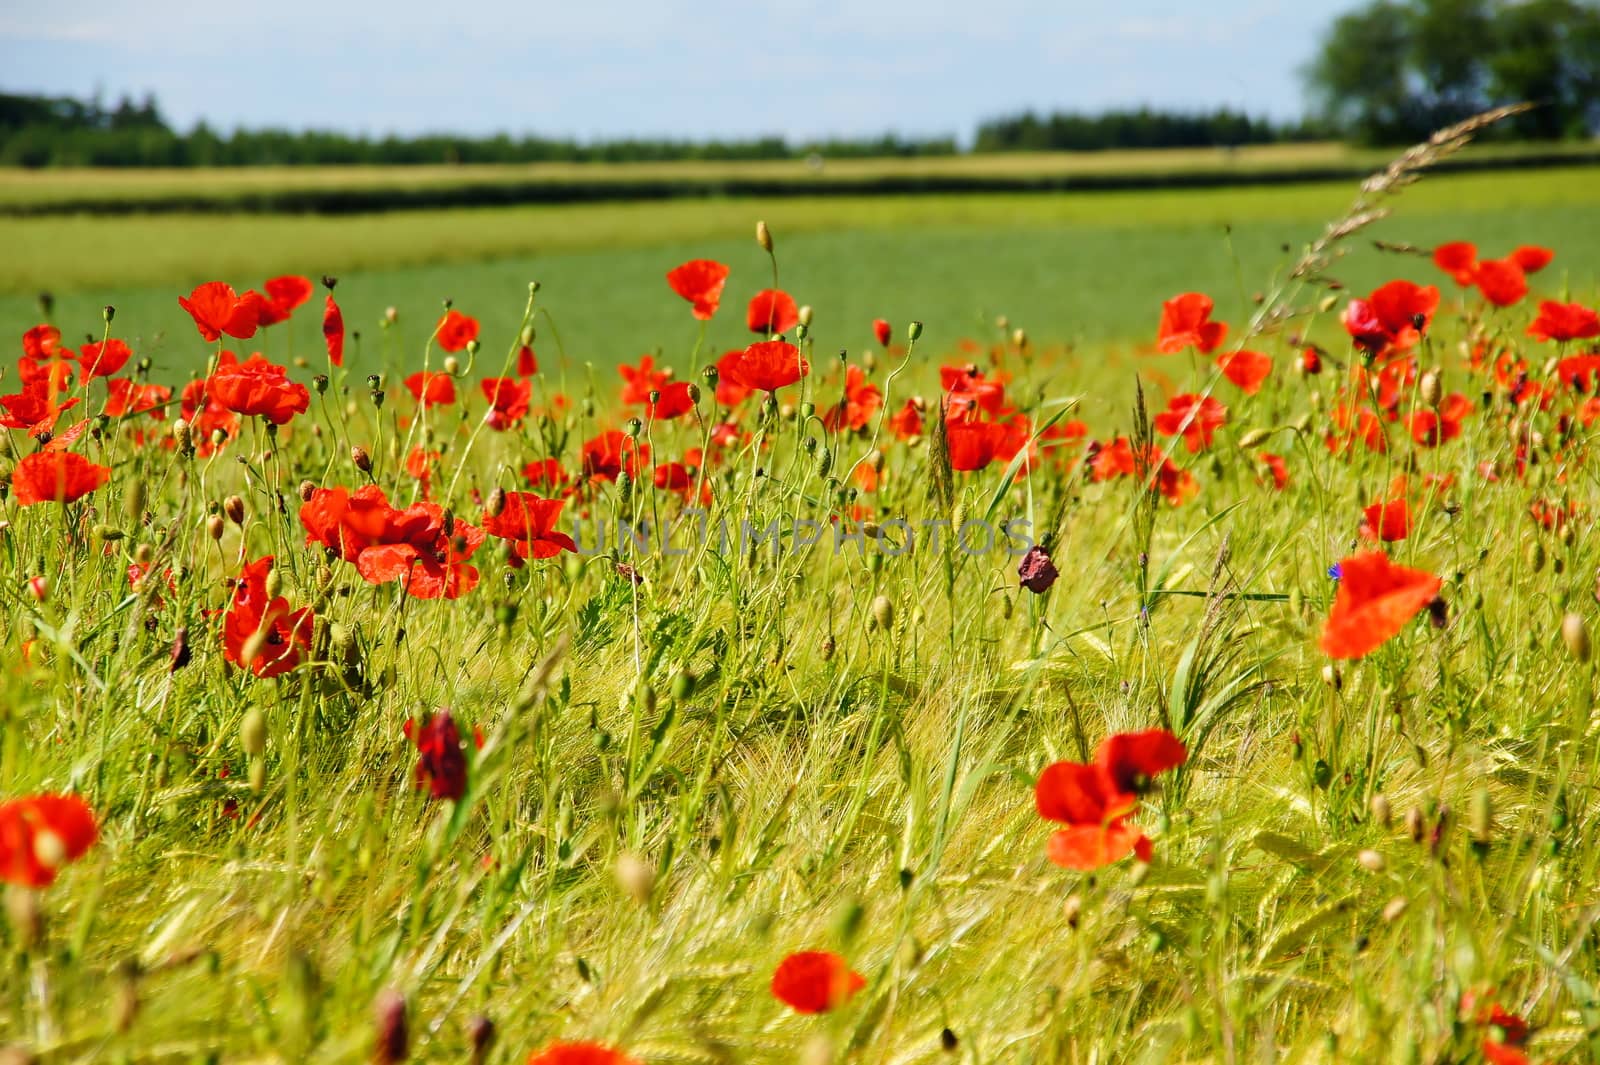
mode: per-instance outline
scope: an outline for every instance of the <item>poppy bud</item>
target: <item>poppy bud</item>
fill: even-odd
[[[376,408],[381,409],[385,400],[385,392],[380,389],[372,389],[369,394],[371,401]]]
[[[171,432],[177,448],[180,453],[188,453],[192,446],[191,428],[188,422],[180,418],[174,421]]]
[[[493,1022],[486,1016],[480,1014],[472,1017],[468,1022],[468,1035],[471,1046],[471,1065],[482,1065],[486,1060],[496,1041],[496,1028]]]
[[[372,466],[370,454],[366,449],[360,446],[353,446],[350,451],[352,464],[361,472],[370,473]]]
[[[773,253],[774,245],[770,230],[767,224],[763,219],[756,223],[755,232],[756,241],[763,250],[769,254]]]
[[[225,430],[221,428],[215,428],[210,435],[209,440],[213,447],[221,447],[227,440],[227,434]]]
[[[1272,434],[1273,430],[1259,427],[1247,431],[1238,438],[1238,446],[1244,449],[1252,449],[1265,443]]]
[[[797,324],[802,327],[808,330],[813,322],[814,311],[811,305],[807,304],[799,307],[797,311]]]
[[[820,650],[820,657],[825,662],[830,661],[836,651],[836,641],[831,634],[824,638]]]
[[[253,758],[262,756],[265,752],[268,735],[265,715],[259,707],[252,706],[246,713],[240,725],[240,738],[241,748],[246,755]]]
[[[816,462],[816,469],[818,477],[826,477],[831,470],[832,462],[832,453],[826,446],[822,446],[818,450]]]
[[[1328,313],[1337,303],[1339,297],[1332,295],[1324,297],[1318,304],[1318,313]]]
[[[875,371],[877,362],[876,358],[873,352],[869,350],[863,354],[861,361],[864,370],[869,373]]]
[[[1392,823],[1392,813],[1389,801],[1383,793],[1379,792],[1373,794],[1370,804],[1371,817],[1378,825],[1386,830],[1390,828]]]
[[[1336,692],[1342,690],[1342,673],[1336,665],[1329,663],[1324,666],[1322,672],[1322,681]]]
[[[1363,849],[1357,855],[1357,862],[1365,869],[1371,872],[1381,872],[1385,867],[1385,859],[1381,853],[1372,849]]]
[[[453,354],[445,358],[442,365],[443,372],[452,377],[459,376],[460,368],[459,361]]]
[[[686,394],[692,404],[698,405],[701,399],[701,391],[697,384],[690,382],[686,387]]]
[[[303,502],[310,502],[314,495],[317,487],[311,480],[307,479],[302,481],[298,487],[298,493]]]
[[[696,679],[692,673],[686,670],[679,670],[672,676],[671,687],[673,699],[684,700],[693,695]]]
[[[1487,788],[1480,786],[1473,792],[1469,808],[1469,828],[1474,843],[1478,848],[1487,847],[1492,840],[1493,820],[1492,798]]]
[[[639,418],[631,418],[628,422],[625,427],[626,434],[632,439],[637,439],[641,433],[643,428],[642,423]]]
[[[507,495],[503,489],[497,487],[491,491],[486,504],[486,511],[492,517],[498,517],[503,513],[507,503]]]
[[[1423,403],[1430,408],[1437,409],[1442,401],[1442,387],[1439,372],[1430,370],[1422,376],[1419,385],[1419,394]]]
[[[135,478],[128,484],[124,498],[124,514],[132,522],[137,524],[142,522],[146,503],[146,487],[143,478]]]
[[[274,599],[281,595],[283,580],[279,567],[274,566],[267,572],[264,582],[265,593],[269,599]]]
[[[212,515],[208,517],[206,524],[207,534],[215,541],[221,541],[225,530],[225,524],[223,518],[219,515]]]
[[[894,616],[894,604],[887,596],[879,595],[872,600],[870,608],[875,625],[881,631],[889,631],[893,628]]]
[[[254,663],[261,655],[264,650],[271,635],[271,629],[259,628],[248,637],[241,648],[240,657],[240,663],[247,668]]]
[[[1412,806],[1407,812],[1405,819],[1406,830],[1414,843],[1420,843],[1423,837],[1425,826],[1425,816],[1420,806]]]
[[[389,989],[380,993],[374,1007],[375,1040],[373,1058],[374,1065],[395,1065],[406,1060],[408,1053],[408,1030],[406,1012],[406,999],[397,990]]]
[[[227,517],[236,525],[242,525],[245,517],[245,509],[243,499],[237,495],[231,495],[224,500],[223,510]]]
[[[1546,560],[1545,550],[1541,541],[1535,539],[1528,550],[1528,562],[1531,572],[1539,572],[1543,567]]]
[[[648,902],[653,892],[655,881],[655,870],[651,865],[634,854],[625,852],[618,857],[614,871],[615,877],[620,888],[636,902],[642,905]]]
[[[1027,344],[1027,335],[1024,329],[1019,327],[1013,331],[1011,339],[1014,346],[1018,348],[1025,348]]]
[[[923,324],[919,321],[914,320],[908,323],[907,331],[908,339],[914,343],[921,337],[923,330]]]
[[[1563,639],[1571,655],[1580,663],[1588,663],[1591,652],[1590,640],[1583,618],[1577,613],[1567,613],[1563,619],[1561,630]]]
[[[809,325],[803,321],[799,321],[796,326],[794,333],[796,342],[803,342],[809,331]]]

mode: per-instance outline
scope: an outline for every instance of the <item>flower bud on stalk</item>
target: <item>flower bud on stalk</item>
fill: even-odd
[[[756,241],[763,251],[771,255],[774,250],[774,242],[769,227],[763,219],[756,223],[755,233]]]
[[[375,1040],[373,1058],[374,1065],[395,1065],[406,1060],[409,1048],[406,1001],[403,995],[390,988],[379,995],[374,1007]]]
[[[268,738],[266,717],[259,707],[252,706],[246,713],[240,725],[240,741],[243,752],[252,759],[264,755]]]
[[[245,518],[245,507],[242,498],[237,495],[231,495],[224,501],[223,510],[227,517],[236,525],[242,526]]]
[[[372,468],[371,458],[369,452],[361,446],[352,446],[351,451],[351,461],[358,471],[365,473],[370,473]]]
[[[1590,639],[1583,618],[1578,613],[1567,613],[1563,620],[1561,630],[1563,639],[1572,657],[1582,665],[1589,661],[1591,653]]]
[[[870,609],[874,623],[879,630],[887,632],[892,630],[894,619],[894,604],[887,596],[879,595],[872,600]]]

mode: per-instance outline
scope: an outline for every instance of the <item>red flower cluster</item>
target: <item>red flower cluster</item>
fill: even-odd
[[[1035,786],[1036,808],[1041,817],[1068,826],[1053,833],[1048,845],[1048,856],[1055,864],[1082,871],[1094,870],[1133,854],[1148,863],[1152,852],[1150,841],[1126,819],[1138,808],[1139,798],[1157,774],[1183,765],[1187,758],[1186,747],[1166,730],[1155,730],[1111,735],[1098,746],[1093,763],[1055,762],[1042,772]]]
[[[285,597],[268,595],[267,580],[274,563],[273,556],[266,556],[245,565],[235,587],[231,605],[224,616],[223,643],[226,660],[263,678],[275,677],[291,671],[310,655],[314,616],[310,607],[292,611]]]
[[[486,538],[484,530],[448,515],[437,503],[423,501],[399,510],[390,505],[383,490],[369,484],[352,494],[342,487],[315,489],[298,511],[309,544],[319,544],[354,565],[363,578],[374,585],[399,580],[409,595],[419,599],[454,599],[478,586],[479,572],[468,561]]]
[[[205,395],[226,410],[245,416],[259,416],[276,425],[286,424],[294,415],[306,412],[309,407],[310,395],[306,387],[288,380],[286,368],[269,362],[259,353],[253,354],[242,364],[231,351],[223,351],[219,357],[217,368],[204,382]]]

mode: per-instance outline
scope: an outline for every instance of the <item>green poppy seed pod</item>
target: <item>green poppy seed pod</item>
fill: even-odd
[[[1428,407],[1436,410],[1442,401],[1442,386],[1439,372],[1435,370],[1430,370],[1423,375],[1419,384],[1419,395],[1423,403]]]
[[[1577,613],[1567,613],[1563,619],[1561,629],[1562,637],[1571,655],[1580,663],[1588,663],[1591,651],[1590,639],[1583,618]]]
[[[102,313],[103,321],[109,325],[115,317],[116,311],[114,305],[105,305],[102,309]]]
[[[880,594],[872,600],[870,608],[874,623],[879,630],[886,632],[892,630],[895,610],[893,602],[886,596]]]
[[[799,412],[802,419],[808,420],[815,415],[815,404],[809,401],[804,401],[799,408]]]
[[[691,697],[695,689],[696,679],[693,673],[686,670],[680,669],[673,676],[671,682],[671,692],[674,699],[679,700],[685,700]]]
[[[1392,810],[1388,799],[1382,792],[1376,792],[1372,797],[1370,804],[1370,810],[1373,821],[1385,830],[1391,829],[1392,823]]]
[[[361,472],[370,473],[372,466],[370,454],[363,446],[352,446],[350,454],[353,465]]]
[[[442,367],[443,372],[452,377],[460,376],[460,366],[459,361],[454,355],[450,355],[443,360]]]
[[[814,310],[812,306],[808,304],[799,307],[797,311],[797,324],[809,330],[812,324],[814,316]]]
[[[908,339],[913,343],[921,337],[923,330],[923,322],[914,320],[908,323],[907,331]]]
[[[259,795],[264,788],[266,775],[266,765],[263,758],[254,758],[249,762],[247,779],[252,793]]]
[[[701,390],[697,384],[690,382],[686,386],[685,392],[692,404],[698,405],[701,399]]]
[[[206,525],[207,534],[215,541],[220,541],[224,535],[225,527],[225,523],[221,515],[212,515],[207,518]]]
[[[237,495],[231,495],[225,499],[223,506],[223,513],[236,525],[242,525],[245,517],[245,505],[241,497]]]
[[[259,707],[253,706],[246,713],[241,722],[239,735],[242,750],[248,757],[255,758],[264,755],[268,739],[268,727],[264,712]]]
[[[220,427],[213,430],[209,438],[210,442],[213,447],[221,447],[228,439],[226,431]]]
[[[809,325],[802,321],[797,323],[794,331],[795,341],[798,343],[804,341],[809,331]]]
[[[763,251],[772,254],[774,250],[774,244],[770,229],[764,220],[760,220],[756,223],[755,232],[756,241]]]
[[[136,525],[142,523],[146,502],[146,486],[143,478],[135,478],[127,484],[124,497],[124,513],[128,520]]]
[[[313,377],[313,389],[320,395],[324,395],[329,387],[329,377],[325,374],[318,374]]]
[[[1247,450],[1256,448],[1267,442],[1274,430],[1258,427],[1248,430],[1238,438],[1238,446]]]
[[[1472,794],[1468,813],[1468,826],[1474,843],[1485,847],[1492,841],[1493,827],[1493,813],[1492,798],[1487,788],[1479,785]]]
[[[277,598],[282,592],[283,581],[280,569],[275,565],[269,569],[264,582],[265,591],[269,600]]]
[[[715,390],[718,386],[720,375],[718,368],[714,365],[708,365],[702,369],[701,374],[702,378],[710,389]]]
[[[124,538],[123,530],[107,524],[97,524],[92,531],[94,537],[105,542],[117,542]]]
[[[507,503],[507,493],[501,488],[497,487],[489,494],[486,505],[486,511],[492,517],[498,517],[503,513]]]
[[[370,391],[370,400],[376,408],[381,409],[385,400],[385,392],[381,389],[374,389]]]
[[[641,433],[643,428],[642,423],[639,418],[632,418],[628,422],[625,428],[626,434],[632,439],[637,439]]]

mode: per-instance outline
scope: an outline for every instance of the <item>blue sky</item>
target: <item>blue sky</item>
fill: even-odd
[[[375,134],[432,131],[537,133],[585,138],[643,135],[702,138],[778,134],[793,138],[884,133],[969,135],[980,119],[1027,108],[1088,110],[1142,104],[1184,109],[1227,105],[1280,118],[1298,116],[1305,101],[1298,73],[1325,26],[1350,0],[1085,3],[1031,0],[701,0],[563,0],[495,0],[418,4],[361,0],[271,0],[248,4],[168,0],[0,0],[0,88],[77,95],[155,92],[168,118],[179,125],[314,127]]]

